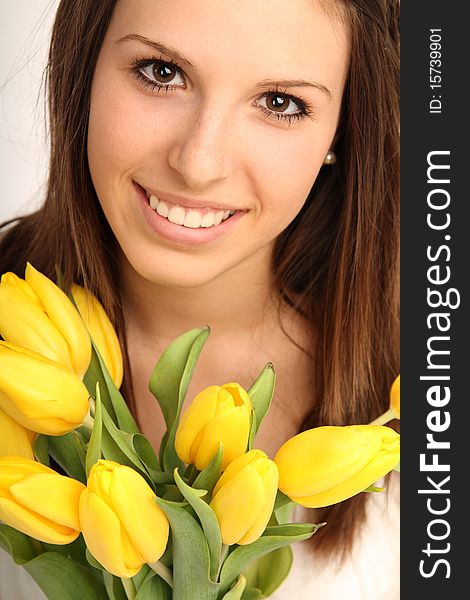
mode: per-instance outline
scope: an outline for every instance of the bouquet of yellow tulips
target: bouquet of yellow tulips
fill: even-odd
[[[151,376],[150,389],[161,408],[167,429],[157,456],[148,439],[141,434],[120,390],[123,372],[121,350],[111,323],[95,296],[75,284],[68,294],[28,263],[23,280],[12,273],[3,274],[0,285],[0,465],[0,545],[29,572],[50,600],[227,600],[268,598],[287,576],[292,562],[291,543],[310,538],[321,525],[288,523],[288,509],[296,503],[306,507],[324,507],[375,487],[374,483],[399,464],[399,434],[382,424],[399,416],[399,377],[392,387],[390,409],[378,424],[314,428],[289,439],[272,460],[255,446],[256,433],[271,404],[276,374],[269,363],[248,391],[234,382],[202,389],[182,415],[182,407],[193,371],[210,329],[193,329],[175,340],[160,357]],[[256,576],[262,565],[263,576]]]

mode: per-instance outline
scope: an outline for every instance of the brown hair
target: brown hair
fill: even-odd
[[[389,387],[399,371],[398,312],[399,164],[398,126],[399,68],[398,0],[343,0],[351,36],[351,66],[343,103],[342,119],[335,146],[337,164],[322,169],[300,214],[278,238],[273,259],[273,273],[281,296],[304,316],[317,333],[315,408],[303,424],[303,429],[322,424],[368,423],[387,408]],[[39,211],[20,220],[3,238],[0,247],[0,273],[10,270],[23,276],[26,259],[53,279],[56,265],[62,269],[66,286],[74,280],[91,289],[100,299],[116,327],[125,352],[124,322],[119,299],[118,271],[114,263],[116,241],[103,214],[89,174],[86,149],[91,83],[97,57],[115,5],[115,0],[61,0],[53,29],[47,73],[51,147],[50,173],[45,203]],[[366,493],[324,510],[321,519],[330,522],[311,541],[317,555],[347,554],[365,516]],[[127,364],[123,393],[133,407],[132,385]]]

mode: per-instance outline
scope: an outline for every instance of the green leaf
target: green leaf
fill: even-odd
[[[377,487],[372,485],[367,488],[363,490],[363,492],[378,493],[382,492],[386,489],[383,487]]]
[[[276,378],[275,372],[272,364],[268,363],[264,368],[258,377],[248,391],[256,416],[255,427],[255,433],[258,431],[261,424],[270,407],[274,393]]]
[[[135,451],[132,443],[133,435],[120,430],[116,426],[107,412],[106,408],[102,404],[102,419],[103,423],[102,438],[102,452],[105,458],[109,460],[113,460],[121,464],[126,465],[138,471],[153,488],[154,484],[141,460]]]
[[[251,411],[250,426],[249,434],[248,438],[247,451],[251,451],[253,449],[254,445],[255,438],[257,431],[258,427],[257,426],[257,419],[255,409],[254,411],[254,407]]]
[[[123,586],[120,578],[114,576],[110,573],[106,571],[103,571],[103,579],[105,586],[107,594],[110,600],[129,600]]]
[[[244,590],[241,600],[262,600],[266,598],[258,588],[248,587]]]
[[[73,432],[59,436],[47,436],[48,442],[49,453],[58,465],[70,476],[86,484],[86,479],[85,464],[86,456],[85,449],[77,433]]]
[[[285,524],[289,522],[293,508],[295,507],[295,503],[286,495],[279,490],[277,492],[273,513],[276,519],[276,524]]]
[[[5,524],[0,523],[0,545],[5,551],[9,553],[16,564],[21,565],[31,560],[43,551],[43,547],[40,541],[34,540],[25,534]]]
[[[33,449],[34,455],[37,461],[49,467],[50,467],[49,453],[48,446],[48,437],[42,434],[38,434],[33,442]]]
[[[199,490],[195,490],[183,482],[176,468],[174,475],[177,485],[184,497],[193,508],[197,515],[201,523],[209,547],[210,563],[210,576],[213,581],[216,580],[219,569],[219,560],[221,555],[222,543],[220,530],[216,515],[212,509],[205,501],[200,498]]]
[[[159,578],[155,572],[150,571],[139,588],[135,600],[172,600],[172,595],[171,590],[167,584],[160,578]]]
[[[261,592],[263,596],[268,597],[274,593],[287,577],[292,566],[293,560],[293,553],[290,545],[278,549],[262,556],[250,564],[244,572],[249,587],[257,588]]]
[[[78,563],[62,554],[57,552],[44,552],[23,565],[39,586],[50,600],[86,600],[103,600],[106,596],[105,588]]]
[[[94,395],[96,387],[96,382],[100,383],[102,402],[111,418],[118,428],[128,433],[138,433],[139,429],[122,395],[116,386],[110,375],[95,343],[92,339],[92,356],[90,364],[83,380],[90,394]]]
[[[236,584],[223,596],[222,600],[240,600],[241,598],[247,583],[245,577],[241,574]]]
[[[132,446],[154,481],[158,478],[161,473],[159,462],[151,443],[144,435],[140,433],[132,434]]]
[[[218,593],[219,586],[210,580],[210,557],[207,541],[199,524],[181,505],[157,498],[157,503],[164,512],[169,520],[172,532],[173,548],[173,597],[179,600],[216,600]]]
[[[309,524],[292,524],[290,525],[281,525],[267,528],[264,534],[257,540],[250,544],[236,547],[228,556],[223,565],[220,576],[220,580],[222,592],[226,592],[230,587],[240,573],[253,561],[268,553],[297,541],[301,541],[309,538],[319,529],[319,525]]]
[[[210,502],[213,489],[221,475],[221,468],[223,453],[223,442],[220,442],[218,450],[205,469],[198,474],[192,485],[193,488],[206,490],[208,493],[205,501]]]
[[[160,405],[166,424],[167,431],[162,441],[160,452],[160,461],[165,471],[172,472],[175,467],[182,469],[183,466],[174,449],[174,441],[181,410],[194,369],[200,353],[210,331],[208,327],[201,329],[193,329],[180,336],[167,347],[156,364],[150,379],[149,389]]]
[[[86,474],[88,478],[92,466],[100,460],[102,455],[102,406],[99,381],[96,385],[95,412],[93,428],[87,449],[86,458]]]

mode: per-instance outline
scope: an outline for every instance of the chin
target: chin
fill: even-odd
[[[171,288],[181,288],[185,289],[201,287],[212,282],[226,271],[221,264],[219,269],[209,257],[185,256],[179,257],[179,260],[169,261],[163,261],[161,255],[150,261],[148,256],[132,257],[128,256],[128,261],[132,269],[141,277],[147,281],[159,286]]]

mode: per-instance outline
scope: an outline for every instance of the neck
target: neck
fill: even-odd
[[[122,262],[121,275],[122,302],[127,326],[133,328],[141,338],[157,339],[168,343],[184,332],[194,328],[210,325],[212,335],[222,336],[252,331],[263,321],[268,313],[272,314],[276,307],[276,296],[272,290],[272,278],[269,259],[262,253],[222,274],[215,279],[197,287],[170,287],[147,280],[134,270],[125,258]]]

